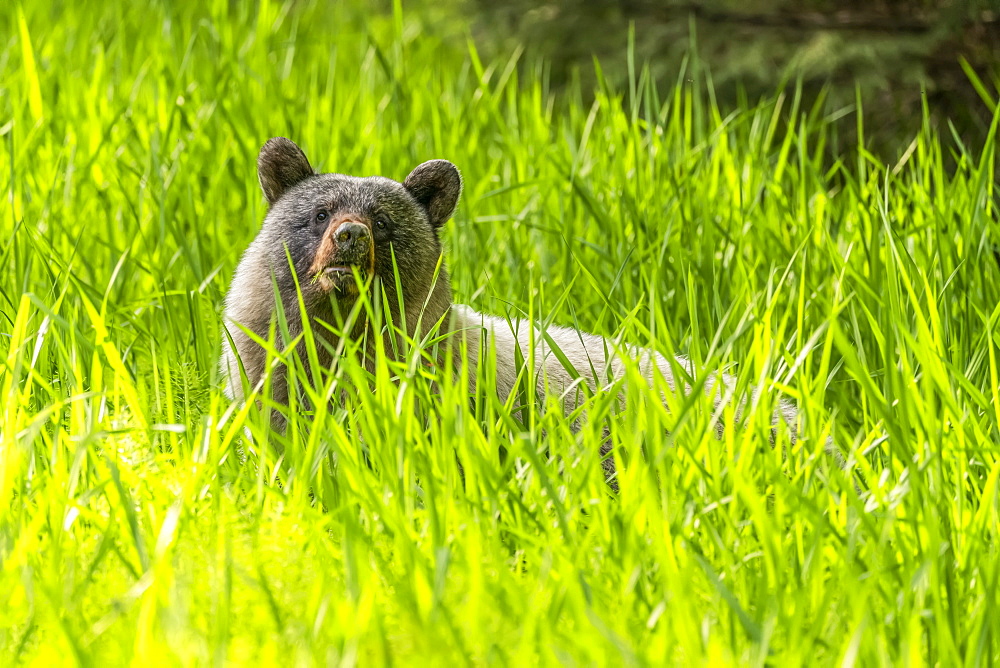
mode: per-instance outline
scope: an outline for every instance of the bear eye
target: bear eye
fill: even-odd
[[[390,222],[387,216],[383,214],[379,214],[376,218],[374,222],[377,229],[382,230],[386,230],[389,226]]]
[[[317,212],[315,218],[318,223],[323,223],[329,218],[329,214],[324,210],[320,210],[322,211]]]

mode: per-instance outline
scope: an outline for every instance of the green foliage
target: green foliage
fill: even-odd
[[[464,4],[480,43],[501,49],[524,43],[530,56],[543,56],[548,62],[554,88],[578,77],[587,91],[594,83],[592,60],[596,55],[609,81],[624,85],[629,79],[632,61],[648,62],[652,76],[661,85],[670,85],[693,52],[711,69],[715,96],[724,113],[747,106],[740,100],[766,98],[788,81],[802,81],[809,105],[821,98],[828,113],[840,115],[862,110],[866,121],[865,146],[887,161],[898,157],[925,120],[921,101],[930,100],[930,122],[941,131],[953,125],[964,139],[980,145],[988,132],[993,106],[982,105],[965,72],[968,66],[995,91],[1000,85],[1000,14],[996,0],[505,0],[469,0]],[[828,148],[832,161],[849,152],[859,143],[850,118],[835,122],[843,141]],[[865,102],[863,110],[853,109],[856,88]]]
[[[859,146],[855,158],[826,165],[833,121],[792,89],[723,116],[703,75],[681,71],[673,89],[657,89],[646,69],[635,69],[625,94],[602,83],[587,107],[579,90],[550,94],[541,62],[485,62],[437,16],[399,7],[375,15],[367,4],[206,1],[202,3],[5,5],[0,11],[0,361],[0,663],[77,664],[547,663],[989,664],[1000,660],[997,443],[1000,439],[1000,284],[995,115],[985,146],[966,146],[925,124],[896,163],[884,164]],[[503,405],[490,394],[488,365],[475,403],[412,350],[400,362],[381,361],[372,392],[362,369],[347,360],[311,391],[345,397],[291,421],[286,437],[268,432],[258,404],[231,405],[219,390],[220,305],[230,274],[265,213],[253,170],[257,148],[273,134],[293,137],[323,170],[404,177],[420,160],[447,156],[463,170],[466,192],[445,237],[457,299],[489,312],[537,317],[692,356],[699,374],[731,367],[743,392],[753,384],[767,390],[739,426],[717,438],[700,395],[669,397],[665,408],[633,374],[623,383],[637,410],[619,415],[607,392],[587,399],[588,420],[579,432],[524,392]],[[805,416],[800,440],[768,446],[768,416],[779,391],[796,400]],[[622,465],[620,495],[603,484],[598,453],[606,423]],[[830,471],[822,446],[832,432],[852,474]]]

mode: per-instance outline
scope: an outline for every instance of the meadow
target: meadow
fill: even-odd
[[[488,60],[439,9],[395,4],[296,2],[65,3],[57,0],[0,7],[0,665],[699,665],[990,665],[1000,661],[1000,367],[1000,239],[995,144],[1000,111],[983,146],[927,124],[888,162],[867,152],[858,109],[803,103],[794,83],[730,112],[713,102],[711,75],[692,57],[671,89],[657,89],[637,62],[625,89],[549,89],[545,65],[516,52]],[[460,387],[420,363],[418,348],[399,361],[381,360],[375,387],[291,421],[284,436],[270,431],[260,406],[227,401],[218,369],[222,300],[234,268],[266,212],[254,165],[260,144],[277,134],[297,141],[320,170],[403,179],[422,160],[447,157],[463,171],[465,194],[443,234],[456,300],[489,313],[536,318],[691,357],[699,384],[719,369],[736,375],[738,391],[765,390],[738,421],[731,406],[718,417],[698,391],[657,401],[633,373],[621,386],[637,408],[623,413],[600,393],[587,401],[588,419],[580,430],[533,396],[467,398]],[[779,395],[795,400],[803,415],[798,439],[769,443],[770,414]],[[618,494],[603,483],[599,452],[602,426],[609,428],[621,471]],[[367,382],[348,360],[327,385]],[[972,78],[985,104],[997,105],[995,85]],[[843,147],[837,127],[854,122],[860,142]],[[847,463],[833,468],[823,447],[831,436]]]

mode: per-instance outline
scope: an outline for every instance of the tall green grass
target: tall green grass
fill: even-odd
[[[1000,660],[1000,555],[998,549],[1000,282],[995,120],[986,146],[968,146],[927,126],[892,165],[838,145],[836,118],[855,112],[802,105],[794,87],[729,114],[713,104],[710,77],[691,63],[672,90],[656,90],[636,63],[628,91],[549,91],[544,62],[482,62],[452,18],[415,6],[378,13],[366,3],[206,2],[197,3],[6,3],[0,14],[0,664],[454,663],[507,664],[990,664]],[[274,435],[257,404],[230,405],[219,388],[220,304],[232,271],[265,214],[253,167],[258,146],[274,134],[292,137],[322,170],[401,178],[425,158],[447,157],[463,171],[466,192],[444,235],[456,299],[488,312],[551,321],[692,357],[701,378],[721,368],[766,391],[741,425],[715,438],[709,406],[696,395],[658,403],[634,376],[623,383],[636,409],[620,415],[608,395],[592,397],[581,431],[525,394],[504,404],[484,390],[475,402],[412,354],[378,366],[375,392],[359,389]],[[804,415],[800,439],[769,447],[768,415],[779,394],[795,399]],[[598,452],[606,423],[620,461],[621,493],[612,495],[602,481]],[[347,362],[316,391],[368,387],[360,369]],[[847,459],[847,472],[830,471],[822,446],[830,434]]]

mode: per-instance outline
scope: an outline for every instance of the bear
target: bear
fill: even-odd
[[[463,185],[459,171],[451,162],[439,159],[421,163],[401,183],[383,176],[361,177],[315,172],[303,151],[289,139],[278,137],[266,141],[258,156],[258,180],[269,207],[261,229],[240,260],[225,299],[224,321],[227,331],[220,364],[229,398],[243,399],[242,367],[249,388],[260,388],[265,371],[266,352],[247,332],[265,339],[276,316],[276,300],[281,302],[292,338],[302,332],[303,314],[316,332],[331,336],[322,323],[338,322],[357,302],[360,290],[378,280],[393,323],[405,323],[407,335],[420,340],[437,326],[446,333],[461,333],[470,369],[475,369],[483,351],[495,351],[496,387],[502,401],[515,390],[519,360],[528,360],[532,344],[538,395],[561,396],[566,415],[578,407],[586,392],[574,391],[583,382],[590,393],[599,392],[625,373],[627,358],[632,358],[647,381],[660,373],[669,391],[690,387],[675,378],[674,367],[694,376],[690,361],[680,356],[673,363],[655,351],[635,346],[620,347],[604,337],[558,326],[545,326],[483,314],[467,306],[453,303],[448,272],[442,260],[441,228],[454,213]],[[710,375],[704,389],[716,409],[731,398],[734,379],[726,374]],[[773,417],[772,430],[781,422],[788,423],[792,440],[798,411],[790,401],[780,398]],[[273,370],[271,388],[274,404],[287,403],[289,391],[282,366]],[[609,486],[619,488],[606,427],[601,463]],[[367,318],[356,319],[348,335],[374,341]],[[317,347],[318,362],[324,366],[336,363],[327,347]],[[365,350],[365,365],[374,364],[374,349]],[[475,372],[469,374],[470,391],[475,391]],[[279,429],[285,419],[277,414],[272,420]],[[828,452],[840,456],[828,443]]]

